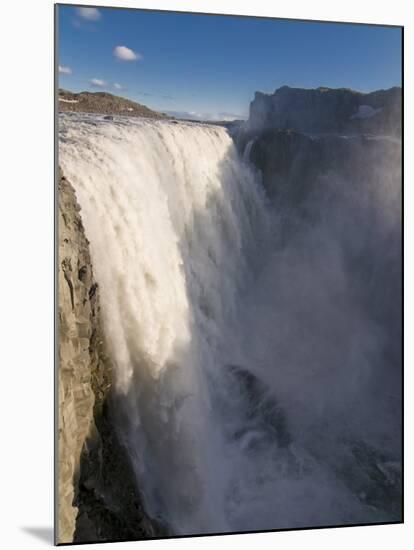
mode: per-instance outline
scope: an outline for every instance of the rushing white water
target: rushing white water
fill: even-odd
[[[249,141],[248,141],[243,152],[243,159],[245,163],[248,163],[250,159],[251,150],[253,146],[254,142],[254,139],[253,139]]]
[[[281,251],[276,245],[281,213],[270,210],[255,174],[248,166],[251,143],[246,148],[245,159],[240,159],[225,129],[206,125],[121,119],[110,121],[85,115],[61,115],[59,161],[64,173],[75,188],[91,250],[95,274],[100,286],[104,329],[115,371],[116,410],[120,431],[133,463],[148,512],[166,522],[172,531],[179,534],[249,530],[387,520],[387,515],[365,503],[366,471],[354,482],[346,481],[346,471],[353,468],[354,448],[363,439],[382,442],[391,422],[387,411],[377,414],[380,428],[358,417],[372,404],[365,389],[372,364],[381,362],[380,328],[355,305],[335,236],[337,219],[309,232],[292,247]],[[389,457],[380,460],[385,477],[393,475]],[[345,413],[350,406],[358,410],[354,417]],[[365,432],[355,428],[364,422]]]
[[[83,117],[62,117],[60,133],[60,162],[65,174],[75,187],[91,249],[95,273],[101,289],[104,324],[116,371],[116,392],[125,396],[124,408],[132,438],[137,437],[137,455],[146,455],[156,470],[150,477],[147,469],[143,477],[151,512],[157,498],[166,499],[167,492],[175,502],[167,502],[167,518],[177,530],[187,532],[191,529],[225,529],[223,511],[209,492],[221,489],[220,470],[214,460],[217,429],[210,432],[208,416],[210,407],[207,379],[218,375],[223,363],[230,360],[226,334],[237,313],[237,300],[249,277],[248,262],[265,233],[266,216],[263,194],[248,169],[242,165],[228,133],[222,128],[159,122],[111,122]],[[201,517],[182,519],[184,500],[193,509],[193,498],[206,501],[198,505]],[[151,477],[166,491],[162,497],[157,497],[145,480]],[[146,453],[142,448],[145,437],[141,430],[147,432],[146,438],[165,438],[164,444],[154,441]],[[170,471],[161,463],[166,460],[178,462]],[[192,484],[203,485],[207,492],[204,496]],[[162,434],[163,430],[174,430],[177,434]]]

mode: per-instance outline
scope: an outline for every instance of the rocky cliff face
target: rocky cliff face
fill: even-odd
[[[149,538],[160,534],[160,528],[146,516],[142,506],[140,493],[126,453],[117,436],[111,416],[111,364],[105,352],[104,336],[100,319],[99,288],[94,278],[88,243],[84,231],[74,190],[60,172],[58,186],[59,208],[59,244],[58,257],[59,319],[58,418],[58,504],[57,543],[104,541]]]
[[[351,133],[370,132],[387,135],[395,135],[401,132],[401,88],[394,87],[388,90],[381,90],[366,94],[347,89],[333,89],[327,88],[307,89],[291,88],[287,86],[283,86],[270,95],[258,91],[250,105],[249,126],[251,130],[267,129],[271,128],[286,129],[309,133],[322,132],[344,132]]]
[[[336,179],[341,178],[352,182],[356,186],[367,180],[373,183],[393,168],[396,182],[401,181],[401,130],[402,124],[401,101],[401,88],[394,88],[364,94],[347,89],[334,89],[320,88],[312,90],[291,88],[284,86],[270,95],[257,92],[251,104],[249,119],[231,132],[241,153],[248,152],[249,159],[259,170],[268,195],[279,202],[289,201],[297,207],[304,203],[304,199],[319,186],[321,182],[334,174]]]
[[[93,279],[88,243],[85,237],[73,188],[60,173],[58,190],[59,200],[59,362],[58,378],[59,398],[59,457],[58,542],[71,542],[75,531],[77,508],[72,506],[78,481],[81,451],[85,440],[93,427],[94,394],[91,381],[91,373],[98,370],[99,362],[97,347],[92,345],[97,337],[98,314],[97,287]]]
[[[299,208],[304,203],[309,194],[323,188],[328,180],[350,182],[353,187],[372,185],[384,178],[384,174],[393,171],[393,180],[398,184],[401,180],[401,144],[399,140],[379,139],[361,135],[351,137],[331,136],[310,137],[304,134],[288,130],[266,130],[259,135],[251,145],[250,160],[261,172],[263,184],[269,197],[277,200],[280,205],[287,202]]]

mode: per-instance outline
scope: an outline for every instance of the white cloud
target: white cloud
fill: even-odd
[[[122,85],[118,83],[114,83],[114,85],[113,85],[115,89],[120,90],[124,89],[123,88],[123,86]]]
[[[126,61],[132,61],[142,59],[142,55],[138,53],[135,52],[129,48],[125,46],[117,46],[114,50],[114,54],[118,59]]]
[[[96,21],[100,19],[101,18],[101,14],[97,8],[78,7],[80,8],[77,8],[77,14],[84,19],[91,21]]]
[[[104,87],[107,85],[106,81],[99,79],[98,79],[95,78],[90,80],[90,84],[94,87]]]
[[[72,71],[70,67],[64,66],[59,65],[58,70],[59,70],[59,74],[64,74],[68,75],[72,74]]]

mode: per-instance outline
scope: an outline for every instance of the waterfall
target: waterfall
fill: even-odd
[[[399,385],[393,369],[398,368],[398,346],[390,346],[393,324],[398,335],[398,305],[391,293],[398,293],[398,188],[379,166],[376,185],[360,189],[328,174],[323,187],[307,199],[310,215],[301,216],[268,203],[255,170],[248,161],[252,142],[248,143],[242,160],[225,128],[202,124],[65,114],[59,120],[59,164],[75,188],[99,286],[105,335],[115,374],[113,407],[119,433],[129,453],[148,513],[166,523],[173,534],[190,534],[385,521],[390,518],[389,501],[397,502],[398,473],[399,449]],[[285,220],[288,228],[296,227],[287,240],[278,238]]]
[[[250,161],[250,157],[251,151],[252,148],[255,140],[253,139],[252,139],[248,141],[243,152],[243,161],[247,163]]]
[[[229,330],[237,316],[237,302],[251,274],[252,257],[266,231],[266,213],[264,196],[253,175],[242,163],[226,130],[218,127],[164,122],[129,121],[117,122],[83,116],[63,116],[60,122],[60,163],[65,174],[75,187],[101,293],[104,326],[112,359],[116,367],[116,394],[123,397],[122,406],[128,427],[123,430],[141,477],[149,511],[161,515],[179,532],[227,529],[219,495],[210,494],[221,491],[220,466],[215,459],[219,452],[221,434],[210,422],[211,401],[209,387],[220,382],[220,371],[236,352],[229,340]]]

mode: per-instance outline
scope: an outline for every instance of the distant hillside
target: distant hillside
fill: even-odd
[[[90,92],[84,91],[79,93],[75,93],[67,90],[59,89],[59,111],[63,112],[65,111],[78,112],[95,113],[111,115],[124,115],[136,117],[158,118],[156,119],[171,118],[165,114],[154,111],[145,106],[131,100],[124,98],[105,92]]]

